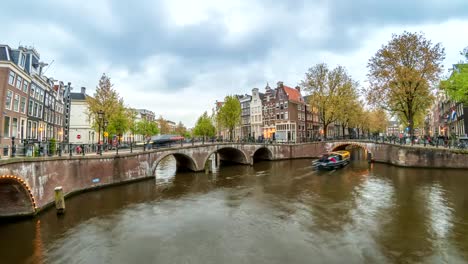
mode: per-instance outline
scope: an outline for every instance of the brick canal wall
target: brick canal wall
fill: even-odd
[[[31,214],[43,208],[54,201],[54,188],[58,186],[63,186],[64,193],[68,194],[92,188],[131,181],[149,177],[148,172],[149,164],[148,160],[152,159],[151,154],[133,155],[101,158],[97,157],[47,158],[32,161],[28,160],[21,160],[5,164],[0,167],[0,175],[13,175],[8,180],[4,179],[0,179],[0,210],[0,216],[21,215]],[[32,203],[29,199],[25,192],[29,192],[33,198]],[[11,187],[11,182],[16,185],[16,193]],[[25,181],[22,187],[21,180]]]
[[[54,201],[54,188],[61,185],[65,194],[69,194],[88,189],[142,179],[154,176],[155,169],[159,161],[167,155],[174,155],[179,166],[198,171],[203,170],[204,164],[212,152],[217,151],[222,158],[236,161],[243,164],[252,164],[256,157],[260,152],[263,159],[278,160],[286,159],[319,157],[323,153],[338,148],[343,148],[349,143],[367,150],[376,162],[382,162],[406,167],[457,168],[468,169],[468,155],[458,153],[444,149],[433,149],[364,142],[320,142],[316,143],[290,145],[276,144],[264,145],[260,144],[244,145],[226,144],[158,150],[144,153],[123,154],[118,156],[60,157],[6,160],[0,164],[0,216],[30,215],[45,207]]]
[[[468,154],[460,152],[461,151],[441,148],[429,148],[393,145],[387,144],[375,144],[372,150],[372,154],[375,161],[405,167],[430,168],[449,168],[468,169]]]

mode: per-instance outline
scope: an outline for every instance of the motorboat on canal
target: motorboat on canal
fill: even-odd
[[[342,168],[349,164],[350,162],[350,152],[348,151],[335,151],[323,155],[321,158],[313,163],[314,167],[318,168],[320,170],[330,170]]]

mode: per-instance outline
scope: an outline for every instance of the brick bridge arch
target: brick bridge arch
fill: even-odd
[[[249,155],[242,149],[231,146],[221,146],[220,148],[216,148],[216,149],[209,152],[203,160],[202,166],[204,166],[200,168],[204,168],[205,165],[208,160],[211,156],[212,155],[216,153],[219,155],[219,159],[222,161],[224,160],[240,164],[250,164]]]
[[[199,171],[196,161],[189,155],[185,153],[177,151],[172,151],[174,152],[165,153],[157,157],[155,161],[153,163],[151,169],[151,174],[147,176],[155,176],[156,169],[160,162],[164,159],[169,156],[173,156],[175,158],[177,171],[182,170]]]
[[[354,146],[362,149],[365,150],[366,156],[366,158],[372,158],[373,153],[372,148],[372,146],[369,146],[369,143],[359,142],[351,142],[347,141],[349,142],[338,142],[332,143],[332,145],[330,149],[330,151],[344,150],[349,146]]]
[[[272,160],[274,159],[274,155],[272,151],[267,147],[265,146],[261,146],[253,151],[252,158],[252,163],[259,160]]]
[[[0,175],[0,215],[4,216],[13,215],[17,216],[20,215],[33,215],[36,211],[36,202],[31,190],[27,183],[21,178],[16,176],[10,175]]]

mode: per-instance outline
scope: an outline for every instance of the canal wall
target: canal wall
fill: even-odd
[[[373,148],[373,160],[377,162],[385,163],[403,167],[426,168],[436,168],[459,169],[468,169],[468,154],[459,150],[440,148],[427,148],[416,146],[402,146],[387,144],[376,144]]]
[[[115,184],[119,184],[155,176],[156,167],[161,160],[170,155],[176,159],[177,169],[186,169],[194,171],[202,171],[211,154],[217,153],[220,160],[234,161],[241,164],[253,164],[255,160],[279,160],[301,158],[312,158],[317,157],[326,152],[345,148],[351,145],[365,149],[369,156],[375,161],[406,167],[454,168],[468,169],[468,155],[445,149],[435,149],[364,142],[341,141],[339,142],[321,142],[289,145],[285,144],[215,144],[156,150],[146,152],[99,156],[48,157],[40,158],[19,158],[0,161],[0,216],[13,216],[32,215],[54,202],[54,188],[61,186],[66,195],[86,190]]]
[[[0,166],[0,175],[4,175],[0,182],[0,216],[13,216],[30,215],[35,213],[51,204],[54,200],[54,189],[58,186],[62,186],[65,194],[69,195],[73,193],[99,187],[142,179],[148,177],[153,177],[150,171],[150,167],[153,153],[149,153],[142,155],[134,155],[99,157],[43,158],[31,160],[32,159],[21,159],[5,163]]]

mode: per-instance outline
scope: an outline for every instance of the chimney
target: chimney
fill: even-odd
[[[299,86],[296,86],[295,88],[300,94],[301,90]]]
[[[81,94],[86,94],[86,87],[81,87]]]

